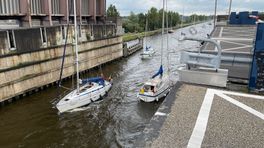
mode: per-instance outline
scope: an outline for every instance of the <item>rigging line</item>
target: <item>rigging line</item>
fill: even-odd
[[[77,78],[76,82],[77,88],[77,93],[78,95],[80,90],[79,81],[79,60],[78,55],[79,57],[78,52],[78,34],[77,29],[78,31],[77,24],[77,15],[76,4],[76,0],[73,1],[74,7],[74,29],[75,27],[74,32],[75,36],[74,34],[75,44],[74,42],[75,47],[75,51],[76,55],[75,54],[76,58],[76,72],[77,72],[76,74]]]
[[[63,86],[61,85],[62,81],[63,72],[65,60],[66,51],[68,39],[69,35],[68,37],[69,32],[69,28],[70,24],[68,21],[67,26],[66,35],[65,40],[63,52],[63,56],[62,60],[60,73],[58,87],[59,87]],[[71,7],[69,12],[69,16],[70,16],[72,9],[72,0],[71,3]],[[62,33],[64,33],[63,31]]]
[[[165,24],[164,26],[165,18],[165,10],[164,12],[165,4],[165,0],[163,0],[163,11],[162,24],[162,34],[161,38],[162,36],[161,47],[161,66],[163,63],[163,48],[164,44],[163,46],[164,38],[164,30]]]
[[[100,64],[99,67],[100,76],[104,76],[102,68],[102,64]]]

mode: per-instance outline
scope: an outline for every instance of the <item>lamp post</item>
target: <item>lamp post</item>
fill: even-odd
[[[230,0],[229,7],[228,15],[229,15],[228,20],[229,22],[231,13],[232,4],[232,0]]]
[[[217,17],[216,19],[217,15],[216,17],[217,9],[217,0],[215,0],[215,8],[214,21],[214,29],[216,26]]]

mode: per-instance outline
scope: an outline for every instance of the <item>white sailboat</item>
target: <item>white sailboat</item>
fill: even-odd
[[[141,54],[141,58],[144,59],[151,58],[153,55],[154,57],[155,51],[151,46],[147,44],[147,38],[146,34],[148,30],[147,27],[148,29],[148,19],[146,19],[145,34],[144,39],[144,43],[143,52]]]
[[[56,107],[59,111],[61,113],[73,110],[73,109],[81,107],[89,104],[94,101],[96,101],[103,97],[110,89],[112,85],[110,78],[109,81],[106,80],[102,77],[98,77],[81,80],[79,78],[79,69],[78,48],[78,40],[77,29],[76,8],[76,0],[74,0],[73,4],[74,6],[74,15],[75,35],[75,43],[76,61],[77,81],[77,88],[61,99],[56,105]],[[81,82],[82,86],[80,88],[80,84]]]
[[[168,73],[164,74],[163,71],[163,50],[164,32],[164,19],[165,15],[164,13],[165,1],[163,0],[163,14],[162,29],[162,33],[161,52],[161,65],[158,72],[154,75],[153,75],[151,79],[146,82],[145,82],[137,96],[139,99],[145,102],[149,102],[158,101],[162,98],[166,96],[170,91],[171,87],[169,76],[169,63],[168,66]],[[168,37],[168,34],[167,35]]]

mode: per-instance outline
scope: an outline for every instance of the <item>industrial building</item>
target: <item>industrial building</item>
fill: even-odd
[[[18,27],[24,27],[45,26],[50,26],[72,22],[73,18],[73,0],[0,0],[0,29],[8,29]],[[101,23],[105,21],[106,11],[106,0],[77,0],[77,14],[78,20],[80,24],[96,24]]]

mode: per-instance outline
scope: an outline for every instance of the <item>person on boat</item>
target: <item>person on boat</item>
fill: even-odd
[[[111,83],[113,82],[111,81],[113,81],[111,76],[110,76],[107,78],[105,78],[104,74],[101,73],[101,77],[102,79]]]
[[[89,82],[88,87],[89,88],[91,88],[94,84],[91,82]]]

